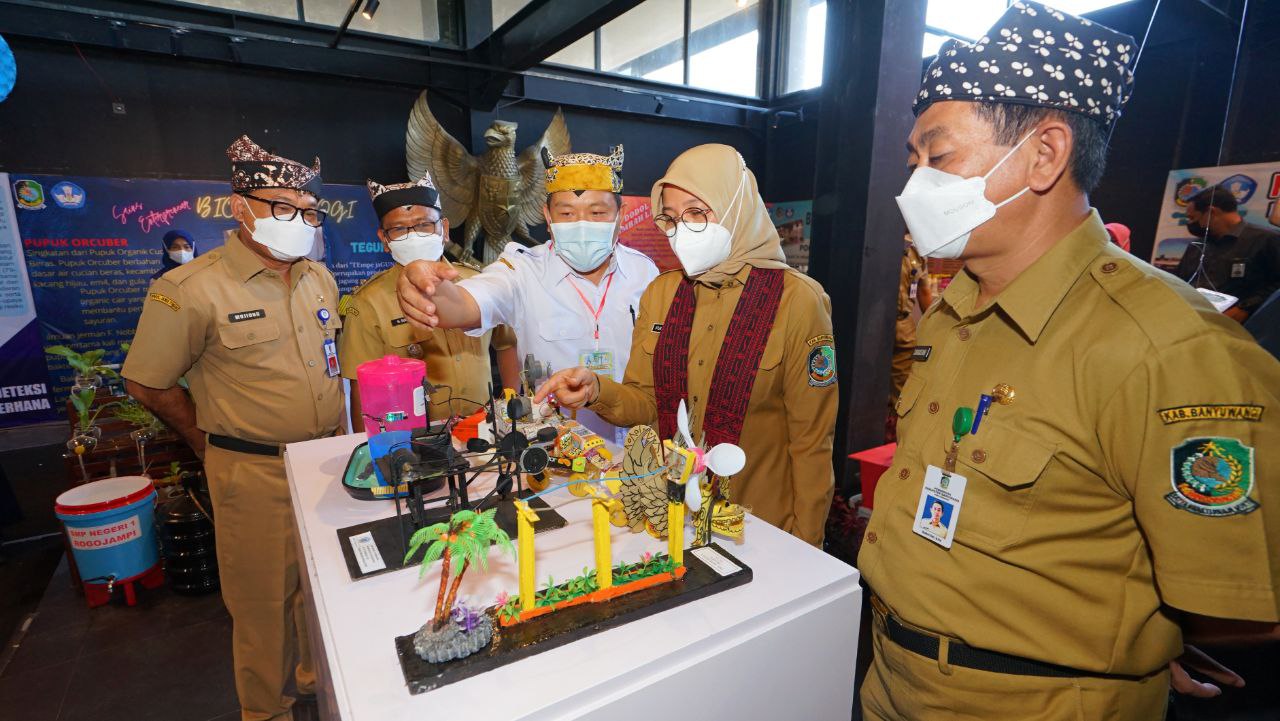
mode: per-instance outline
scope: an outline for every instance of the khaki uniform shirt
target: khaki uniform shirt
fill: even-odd
[[[1192,288],[1111,245],[1096,211],[984,307],[977,308],[978,282],[963,271],[923,317],[917,342],[933,350],[915,364],[898,405],[900,441],[893,465],[882,477],[858,564],[875,593],[905,622],[982,648],[1094,672],[1148,675],[1182,652],[1180,629],[1163,606],[1215,617],[1275,621],[1280,603],[1280,473],[1278,463],[1280,367],[1234,322],[1217,313]],[[1012,405],[994,405],[975,433],[960,440],[956,471],[967,483],[950,550],[912,533],[927,465],[943,467],[956,407],[976,407],[980,396],[1005,382],[1017,393]],[[1197,487],[1234,491],[1214,499],[1196,491]]]
[[[341,420],[344,402],[339,378],[328,376],[323,342],[334,337],[341,323],[337,310],[338,295],[335,280],[323,265],[303,258],[293,264],[289,287],[278,272],[270,270],[236,237],[225,245],[167,273],[153,281],[121,375],[144,386],[167,390],[185,374],[197,412],[197,426],[205,432],[265,443],[285,443],[313,439],[333,433]],[[329,321],[322,324],[317,314],[322,308],[328,311]]]
[[[760,363],[739,440],[747,458],[745,469],[731,480],[731,499],[766,521],[815,545],[821,543],[834,487],[832,447],[838,392],[835,380],[830,301],[818,283],[794,270],[787,270],[778,311]],[[658,427],[652,363],[659,332],[684,274],[673,270],[656,278],[642,296],[623,384],[600,375],[600,396],[590,408],[618,426],[646,424]],[[720,288],[695,283],[696,304],[690,337],[687,398],[693,439],[701,438],[708,393],[717,358],[750,268],[746,267]],[[810,368],[815,359],[821,369],[830,364],[829,375]]]
[[[390,355],[425,360],[427,379],[434,385],[443,386],[430,398],[429,419],[437,420],[456,415],[470,415],[488,400],[491,380],[490,345],[499,351],[514,346],[514,339],[506,326],[500,326],[478,337],[470,337],[460,330],[420,330],[409,324],[398,304],[395,288],[403,267],[394,265],[372,277],[353,293],[345,308],[344,327],[339,343],[343,377],[356,382],[358,365]],[[458,264],[460,278],[475,276],[477,271]]]
[[[917,284],[927,275],[925,263],[913,244],[908,244],[904,250],[900,273],[900,281],[897,311],[899,320],[908,319],[911,314],[917,298]]]

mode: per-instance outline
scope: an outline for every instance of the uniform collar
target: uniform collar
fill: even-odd
[[[693,279],[695,284],[716,289],[725,288],[729,288],[737,286],[744,286],[752,270],[753,266],[745,263],[736,273],[722,282],[717,284],[713,284],[700,280],[701,275]]]
[[[1107,245],[1109,237],[1095,209],[1085,220],[1015,279],[994,301],[1029,341],[1035,343],[1068,292],[1088,266]],[[974,308],[978,293],[978,281],[965,269],[952,281],[941,297],[961,319],[983,310]]]
[[[243,283],[247,282],[259,273],[269,270],[255,253],[244,244],[237,233],[234,238],[223,244],[224,256],[234,276]],[[307,260],[303,259],[294,263],[292,276],[294,285],[301,274],[309,270],[310,266]]]

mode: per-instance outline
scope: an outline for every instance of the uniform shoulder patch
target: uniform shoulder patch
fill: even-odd
[[[1261,422],[1265,407],[1260,405],[1250,404],[1197,404],[1160,409],[1157,412],[1163,424],[1168,425],[1195,420],[1218,421],[1234,421]]]
[[[1236,439],[1221,437],[1188,438],[1171,450],[1172,491],[1164,497],[1174,508],[1209,517],[1219,517],[1246,514],[1256,510],[1260,505],[1250,497],[1254,482],[1254,449]]]
[[[338,305],[338,312],[341,317],[352,315],[358,316],[359,313],[355,306],[353,295],[349,293],[341,296]]]
[[[513,265],[509,260],[504,257],[499,257],[497,261],[504,265],[511,270],[514,271],[515,269]]]
[[[806,344],[810,347],[821,344],[825,344],[832,345],[834,342],[834,337],[830,334],[821,334],[811,338],[806,341]]]
[[[169,307],[174,311],[177,311],[181,309],[180,304],[162,293],[152,291],[148,295],[148,299],[159,302]]]
[[[822,343],[813,347],[810,351],[808,357],[808,367],[809,385],[815,387],[825,387],[830,386],[836,382],[836,363],[834,347],[829,343]]]

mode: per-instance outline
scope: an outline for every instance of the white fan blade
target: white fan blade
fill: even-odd
[[[733,444],[723,443],[715,446],[706,453],[704,458],[706,466],[715,474],[723,478],[735,475],[744,468],[746,460],[745,452],[738,446]]]
[[[677,418],[679,430],[685,440],[686,448],[691,449],[695,448],[689,429],[689,424],[688,413],[685,401],[681,399],[678,409],[678,414]]]
[[[685,503],[691,513],[697,513],[701,506],[701,493],[698,476],[691,476],[685,487]]]

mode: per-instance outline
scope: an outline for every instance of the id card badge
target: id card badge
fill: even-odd
[[[325,357],[327,368],[327,375],[330,377],[336,377],[340,375],[340,368],[336,346],[336,342],[331,338],[326,338],[323,342],[323,352]]]
[[[953,473],[949,475],[940,468],[930,465],[927,469],[913,524],[913,532],[945,548],[951,548],[957,525],[967,481],[965,477]]]
[[[612,351],[607,349],[580,350],[578,358],[579,365],[595,372],[608,374],[612,375],[614,368],[614,355]]]
[[[1245,277],[1246,271],[1246,261],[1237,261],[1232,263],[1230,275],[1231,278],[1241,278]]]

